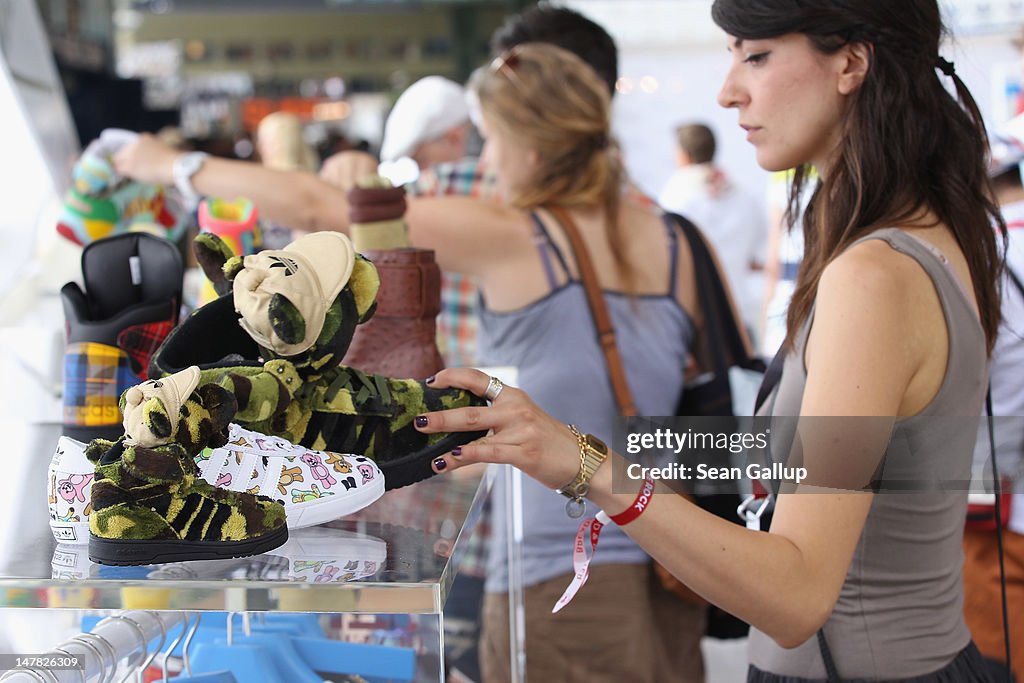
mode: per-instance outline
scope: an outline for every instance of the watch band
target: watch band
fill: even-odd
[[[573,480],[556,491],[570,500],[566,505],[566,512],[572,518],[581,517],[585,510],[585,503],[583,499],[590,490],[590,483],[594,475],[600,466],[608,457],[608,449],[605,443],[591,434],[583,434],[572,424],[567,426],[576,438],[580,449],[580,468]]]
[[[192,178],[203,166],[209,155],[203,152],[187,152],[176,157],[173,164],[172,171],[175,186],[189,206],[193,207],[199,203],[200,195],[195,189],[192,183]]]

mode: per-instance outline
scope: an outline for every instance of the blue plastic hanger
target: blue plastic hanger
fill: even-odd
[[[211,642],[197,643],[192,659],[193,679],[198,674],[218,675],[222,676],[226,673],[239,681],[258,683],[289,683],[288,679],[279,668],[272,653],[256,645],[242,645]]]
[[[289,637],[276,634],[253,634],[250,629],[251,621],[248,614],[243,614],[244,637],[235,637],[233,629],[233,613],[228,613],[224,639],[198,643],[192,662],[192,669],[200,673],[207,672],[230,671],[240,681],[259,683],[323,683],[323,679],[305,664],[291,645]]]
[[[188,649],[200,622],[201,614],[196,613],[194,622],[189,626],[190,615],[188,615],[180,633],[171,645],[163,660],[162,671],[163,683],[169,683],[167,668],[167,660],[180,642],[184,639],[182,654],[188,674],[176,677],[173,680],[178,683],[238,683],[238,679],[229,671],[219,671],[192,675]]]
[[[193,676],[180,676],[170,679],[168,683],[239,683],[237,678],[230,671],[220,671],[216,672],[197,674]]]
[[[319,615],[302,613],[263,613],[257,618],[252,620],[251,627],[253,631],[263,633],[272,633],[284,636],[297,636],[313,638],[328,638],[320,625]],[[224,640],[227,630],[228,612],[203,612],[200,625],[196,627],[194,622],[190,628],[193,632],[193,638],[196,643]],[[168,638],[173,639],[174,645],[168,649],[169,656],[184,657],[184,644],[176,636],[185,632],[186,626],[175,627],[168,631]],[[94,616],[84,616],[81,623],[83,632],[91,632],[102,618]]]
[[[380,645],[357,644],[328,639],[320,626],[319,615],[268,613],[255,620],[244,620],[248,635],[234,635],[231,623],[232,614],[207,612],[190,625],[182,624],[180,633],[174,628],[167,635],[173,639],[167,655],[184,657],[188,675],[170,679],[170,683],[239,683],[322,683],[323,679],[317,672],[332,674],[351,674],[394,681],[412,681],[415,673],[415,652],[410,648]],[[82,630],[90,630],[99,619],[84,617]]]
[[[341,641],[299,637],[295,637],[290,640],[305,662],[315,671],[339,674],[347,673],[367,677],[380,677],[396,681],[412,681],[415,674],[415,651],[411,648],[377,645],[348,643]]]

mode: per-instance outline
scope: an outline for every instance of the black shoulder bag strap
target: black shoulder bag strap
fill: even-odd
[[[995,514],[1001,595],[1001,605],[1007,677],[1012,680],[1012,667],[1005,568],[1003,537],[1002,501],[1001,482],[999,475],[995,449],[994,430],[994,421],[990,386],[986,396],[986,408],[989,438],[993,472],[993,485],[995,496]],[[1014,273],[1007,268],[1007,271],[1024,294],[1024,289]]]
[[[740,368],[765,373],[765,363],[751,354],[740,330],[735,309],[722,281],[720,272],[700,231],[691,221],[677,214],[668,214],[684,235],[690,248],[700,306],[706,329],[717,334],[720,344],[711,344],[716,373],[728,368],[728,362],[721,350],[726,348],[734,363]],[[719,311],[730,311],[731,315],[720,317]]]
[[[766,401],[781,379],[786,354],[784,344],[779,349],[768,366],[758,390],[755,405],[755,414],[759,411]]]
[[[986,396],[986,411],[993,472],[993,485],[995,496],[995,515],[1001,594],[1001,607],[1003,622],[1003,631],[1007,674],[1009,679],[1012,675],[1012,665],[1007,598],[1003,534],[1002,503],[1002,483],[999,476],[994,437],[994,421],[990,386]],[[1014,270],[1004,263],[1005,272],[1020,294],[1024,298],[1024,284]]]

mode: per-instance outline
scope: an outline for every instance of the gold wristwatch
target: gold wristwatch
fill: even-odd
[[[608,449],[605,443],[591,434],[581,434],[575,426],[571,424],[567,426],[576,438],[580,449],[580,468],[574,479],[566,485],[556,491],[570,500],[566,503],[566,512],[569,517],[574,519],[580,517],[584,514],[586,505],[583,499],[590,489],[590,482],[599,467],[608,458]]]

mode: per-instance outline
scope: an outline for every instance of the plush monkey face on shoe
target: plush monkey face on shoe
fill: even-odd
[[[234,411],[234,398],[228,391],[215,385],[199,386],[200,370],[194,367],[160,380],[151,380],[126,391],[121,401],[124,412],[125,435],[116,441],[95,440],[86,448],[86,455],[95,465],[95,477],[91,490],[91,502],[89,554],[92,560],[104,564],[128,565],[187,560],[228,558],[257,554],[276,548],[287,540],[284,507],[270,498],[216,488],[201,479],[193,458],[203,447],[224,445],[227,437],[228,423]]]
[[[150,376],[159,377],[195,363],[202,371],[200,385],[215,384],[233,392],[239,410],[232,420],[249,429],[278,436],[315,449],[361,454],[373,458],[383,471],[388,488],[396,488],[432,476],[431,460],[484,433],[424,435],[413,428],[412,419],[422,412],[482,404],[484,400],[458,389],[435,390],[420,381],[372,375],[340,364],[358,324],[371,317],[380,280],[372,263],[356,253],[345,235],[325,231],[303,237],[282,250],[235,258],[215,235],[201,234],[196,243],[197,260],[223,296],[201,308],[172,332],[154,358]]]

